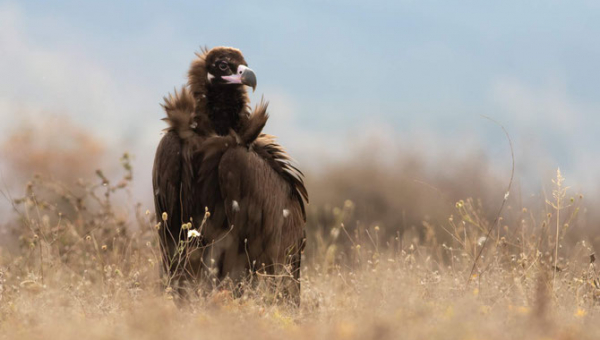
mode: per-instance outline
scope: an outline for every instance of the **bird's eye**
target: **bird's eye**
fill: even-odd
[[[220,62],[218,66],[220,70],[224,71],[228,69],[228,67],[229,67],[227,62],[223,61],[221,62]]]

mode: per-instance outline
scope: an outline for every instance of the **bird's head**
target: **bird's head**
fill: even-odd
[[[208,82],[212,85],[219,86],[245,85],[251,87],[255,90],[257,83],[255,73],[249,68],[240,50],[229,47],[217,47],[210,50],[205,56],[205,64]]]

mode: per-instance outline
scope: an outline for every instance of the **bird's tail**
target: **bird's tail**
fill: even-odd
[[[167,130],[175,130],[182,139],[191,137],[194,133],[193,128],[193,117],[195,106],[195,102],[193,96],[186,87],[182,87],[178,92],[175,88],[174,94],[170,94],[163,98],[164,103],[160,105],[164,108],[167,115],[163,120],[167,122],[170,126]]]

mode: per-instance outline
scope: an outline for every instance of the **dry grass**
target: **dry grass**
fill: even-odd
[[[56,180],[37,176],[27,185],[25,196],[14,200],[18,218],[11,224],[14,237],[12,250],[3,249],[0,255],[0,337],[12,339],[196,338],[250,338],[273,339],[315,338],[332,339],[398,338],[411,339],[597,338],[600,334],[597,300],[600,295],[600,286],[592,249],[582,226],[586,221],[583,196],[571,196],[559,172],[554,182],[553,195],[545,202],[536,202],[532,208],[512,206],[504,212],[498,228],[491,232],[474,274],[470,276],[471,268],[492,223],[495,212],[481,201],[468,198],[456,201],[444,219],[422,218],[421,223],[399,228],[389,216],[398,215],[400,211],[389,211],[378,221],[364,221],[370,210],[362,210],[361,204],[375,204],[368,200],[343,201],[339,206],[311,205],[309,212],[309,242],[302,271],[302,304],[300,308],[268,302],[268,291],[259,286],[235,300],[229,290],[215,289],[205,298],[194,298],[189,306],[177,309],[170,291],[160,288],[158,244],[154,218],[139,205],[127,203],[131,174],[130,157],[124,156],[121,162],[126,174],[115,183],[98,171],[96,179],[70,186]],[[362,195],[359,186],[347,196]],[[344,180],[334,183],[343,194]],[[440,202],[430,205],[435,216]],[[419,209],[426,211],[426,203],[420,202]],[[383,189],[372,195],[386,195]],[[316,202],[328,199],[317,195]],[[367,189],[377,188],[373,181]]]
[[[312,202],[308,211],[308,243],[303,259],[301,308],[272,303],[272,291],[261,283],[236,300],[230,290],[217,287],[204,298],[192,295],[192,302],[182,309],[175,306],[172,289],[161,287],[170,281],[159,276],[160,260],[154,212],[147,211],[148,201],[141,205],[130,191],[133,169],[128,154],[121,158],[122,175],[99,171],[88,180],[103,149],[76,126],[72,131],[36,142],[43,131],[17,131],[1,148],[3,159],[10,161],[14,171],[9,182],[13,188],[18,179],[35,172],[43,173],[27,183],[21,197],[10,197],[4,187],[5,202],[13,205],[14,215],[2,217],[0,259],[0,337],[11,339],[202,338],[234,338],[413,339],[598,338],[600,329],[597,322],[600,281],[593,248],[600,243],[593,230],[600,219],[585,207],[592,205],[570,189],[560,173],[549,183],[548,193],[524,199],[514,187],[498,222],[494,223],[506,189],[506,179],[494,176],[489,162],[481,154],[461,159],[440,159],[437,166],[427,166],[418,152],[402,155],[386,167],[363,155],[343,164],[333,165],[307,179]],[[472,264],[480,251],[482,255],[471,276]],[[63,148],[63,143],[79,148]]]

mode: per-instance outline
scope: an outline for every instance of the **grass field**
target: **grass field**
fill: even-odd
[[[600,334],[597,300],[600,295],[600,285],[588,228],[595,223],[589,220],[583,196],[570,192],[559,172],[553,182],[552,191],[528,208],[508,204],[498,216],[497,207],[503,199],[500,194],[493,209],[485,207],[481,200],[466,198],[455,202],[442,221],[433,217],[446,212],[428,199],[419,203],[419,210],[427,211],[429,201],[431,214],[415,225],[398,228],[384,218],[379,221],[364,221],[367,215],[361,207],[374,199],[339,200],[339,207],[314,202],[309,208],[308,245],[303,258],[301,307],[269,303],[269,292],[259,286],[235,300],[228,289],[217,289],[178,308],[170,290],[160,288],[159,259],[154,216],[126,193],[132,179],[129,157],[121,159],[125,172],[123,179],[114,182],[98,171],[96,179],[68,186],[61,182],[38,176],[28,183],[23,197],[9,197],[14,202],[15,220],[5,225],[12,230],[5,236],[13,240],[0,254],[0,337],[10,339],[108,339],[112,338],[183,339],[223,339],[244,338],[267,339],[442,339],[596,339]],[[390,211],[388,215],[399,215],[400,211]]]

